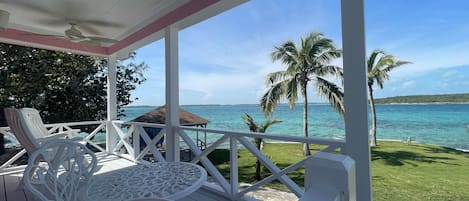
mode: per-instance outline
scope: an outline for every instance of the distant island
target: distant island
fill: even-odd
[[[383,98],[376,98],[375,101],[376,104],[428,104],[435,103],[433,104],[444,103],[460,103],[469,104],[469,93],[462,94],[450,94],[428,95],[421,95],[399,96]],[[181,105],[184,106],[215,106],[238,105],[258,105],[253,103],[251,104],[209,104],[205,105],[201,104],[197,104]],[[125,106],[125,108],[155,108],[159,106],[143,105],[136,105],[134,106]],[[312,103],[311,102],[308,104],[328,104],[324,102]],[[303,103],[297,103],[301,105]],[[287,103],[282,103],[285,104]]]
[[[469,103],[469,93],[465,93],[467,94],[452,94],[430,95],[421,95],[403,96],[399,96],[384,98],[375,99],[375,103],[380,104],[411,104],[432,103]]]

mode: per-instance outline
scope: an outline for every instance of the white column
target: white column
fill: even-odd
[[[356,163],[356,180],[357,200],[364,201],[372,201],[371,181],[369,137],[368,130],[367,92],[367,77],[366,60],[365,39],[364,16],[364,0],[341,0],[343,53],[344,77],[344,96],[345,118],[346,143],[345,152],[354,159]]]
[[[107,115],[106,138],[106,151],[111,152],[114,148],[117,142],[116,133],[111,124],[111,120],[117,119],[117,90],[116,85],[117,81],[116,72],[117,63],[115,54],[108,57],[108,63],[107,86]]]
[[[167,147],[166,159],[169,161],[180,161],[179,142],[179,135],[177,132],[176,127],[179,126],[179,92],[178,49],[178,30],[173,27],[167,27],[165,31],[165,54],[166,80],[165,78],[166,86],[166,92],[165,90],[166,98],[166,149]]]

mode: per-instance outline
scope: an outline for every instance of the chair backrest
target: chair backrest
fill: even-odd
[[[34,135],[32,135],[32,132],[28,131],[24,125],[23,119],[22,116],[20,109],[10,108],[5,108],[4,111],[7,122],[11,130],[12,130],[14,134],[17,139],[26,150],[28,153],[32,153],[38,149],[39,149],[40,145],[38,141],[36,139]]]
[[[44,124],[38,110],[37,110],[33,108],[23,108],[21,109],[20,110],[22,119],[23,119],[24,124],[28,129],[25,130],[28,132],[32,132],[28,135],[31,135],[38,139],[46,137],[50,134],[44,125]]]
[[[43,144],[36,152],[31,155],[28,161],[28,165],[25,170],[23,176],[25,186],[42,201],[48,201],[52,200],[59,201],[77,201],[81,196],[86,195],[93,174],[96,170],[97,166],[97,160],[95,154],[84,145],[67,139],[53,139]]]

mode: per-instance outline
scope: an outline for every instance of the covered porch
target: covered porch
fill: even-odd
[[[368,131],[364,31],[364,21],[363,0],[342,1],[343,48],[344,52],[345,110],[346,140],[334,140],[253,133],[227,131],[181,126],[179,122],[179,79],[178,31],[196,24],[245,2],[244,0],[236,1],[161,1],[141,3],[136,2],[128,3],[120,1],[81,1],[87,7],[66,17],[80,21],[86,21],[86,16],[99,16],[102,21],[112,23],[116,18],[124,22],[124,26],[113,28],[99,28],[103,36],[112,41],[95,44],[85,44],[83,39],[74,40],[72,36],[66,34],[64,39],[44,40],[54,36],[35,35],[30,33],[61,34],[65,28],[31,23],[31,18],[38,17],[31,14],[11,17],[8,23],[0,26],[5,29],[0,31],[0,42],[81,54],[107,57],[109,62],[108,83],[107,119],[102,121],[68,123],[48,125],[50,133],[69,130],[78,125],[95,125],[95,130],[86,134],[85,138],[91,146],[102,152],[114,153],[134,161],[142,161],[145,154],[150,153],[159,161],[178,161],[180,157],[179,147],[183,144],[189,146],[195,157],[191,163],[199,163],[207,170],[210,180],[193,197],[204,195],[209,196],[199,199],[193,199],[189,195],[188,200],[205,200],[212,195],[215,200],[222,200],[217,196],[222,196],[228,200],[250,199],[247,194],[277,179],[299,198],[304,197],[305,189],[290,179],[287,174],[299,168],[307,168],[307,162],[312,158],[306,158],[285,168],[281,169],[267,157],[257,150],[251,142],[252,137],[287,142],[306,143],[324,145],[322,152],[333,153],[337,151],[354,159],[356,166],[356,182],[353,186],[354,192],[347,192],[358,200],[371,200],[370,155],[368,144]],[[165,47],[166,125],[135,122],[125,122],[117,120],[115,61],[126,58],[130,52],[160,39],[164,39]],[[247,149],[268,168],[272,175],[247,188],[241,189],[238,179],[237,153],[239,148]],[[35,2],[21,1],[0,3],[1,9],[13,13],[28,13],[28,9],[49,7],[58,9],[64,5],[72,6],[75,1],[65,1],[59,2],[43,0]],[[225,178],[207,156],[221,145],[229,147],[230,178]],[[167,152],[165,158],[154,145],[159,138],[150,139],[142,127],[151,127],[160,128],[165,134],[166,148]],[[218,136],[218,140],[203,150],[199,148],[192,137],[193,132],[204,132]],[[6,173],[3,179],[4,190],[10,189],[19,175],[9,174],[13,169],[8,165],[20,157],[16,156],[0,167],[0,172]],[[105,133],[106,146],[102,147],[91,140],[94,136]],[[118,9],[126,9],[126,12],[141,14],[132,17],[119,15]],[[148,146],[141,150],[138,142],[141,136]],[[107,15],[98,14],[108,9]],[[2,133],[7,133],[9,128],[3,128]],[[29,195],[23,192],[23,197],[27,199]]]

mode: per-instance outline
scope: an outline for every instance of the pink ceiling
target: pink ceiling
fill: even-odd
[[[0,5],[0,10],[4,10],[10,13],[8,28],[0,31],[0,42],[48,49],[75,52],[75,53],[105,56],[134,50],[151,42],[160,39],[163,35],[162,33],[167,26],[172,25],[179,29],[183,29],[245,2],[247,0],[139,0],[135,1],[121,0],[40,0],[1,0]],[[118,41],[114,43],[103,43],[90,45],[72,42],[65,38],[59,38],[55,36],[63,36],[65,30],[70,29],[70,23],[74,23],[83,34],[87,36],[106,38]]]

